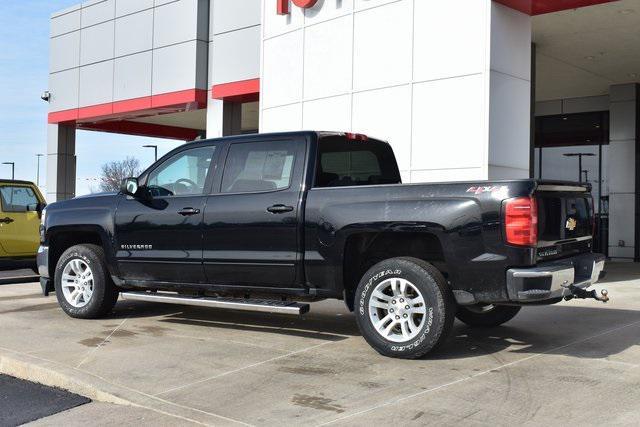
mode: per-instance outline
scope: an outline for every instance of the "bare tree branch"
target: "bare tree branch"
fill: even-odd
[[[140,164],[139,160],[132,157],[128,157],[124,160],[120,161],[114,161],[104,164],[101,169],[100,182],[100,190],[106,192],[119,191],[122,180],[126,178],[138,176],[140,172]]]

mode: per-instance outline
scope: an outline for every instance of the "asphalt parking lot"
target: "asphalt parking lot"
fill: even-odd
[[[0,374],[0,426],[15,426],[24,424],[28,422],[38,420],[60,412],[86,404],[91,402],[84,397],[73,394],[61,389],[49,387]]]
[[[111,317],[93,322],[69,319],[58,307],[54,296],[43,298],[37,283],[0,286],[0,372],[66,388],[102,403],[86,405],[40,421],[40,425],[111,424],[117,419],[141,424],[276,425],[287,424],[328,425],[412,424],[465,425],[563,424],[582,425],[636,425],[640,424],[640,264],[609,264],[605,285],[612,299],[607,305],[593,301],[572,301],[549,307],[526,308],[508,325],[490,330],[473,330],[456,321],[451,339],[443,349],[425,360],[407,361],[379,357],[361,338],[352,315],[337,301],[314,303],[310,313],[301,318],[120,301]]]

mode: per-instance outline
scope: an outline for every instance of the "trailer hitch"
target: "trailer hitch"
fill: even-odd
[[[606,303],[609,301],[608,292],[606,289],[602,289],[599,296],[596,290],[589,291],[578,287],[572,284],[565,287],[570,291],[570,295],[564,296],[565,302],[575,298],[580,299],[594,299],[601,302]]]

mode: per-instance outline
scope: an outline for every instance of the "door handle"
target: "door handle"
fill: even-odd
[[[0,219],[0,223],[8,224],[14,222],[14,219],[8,218],[10,217],[6,217],[2,219]]]
[[[295,209],[291,206],[287,206],[282,204],[277,204],[267,208],[268,213],[269,212],[275,214],[290,212],[294,210]]]
[[[200,209],[193,208],[189,207],[185,208],[184,208],[178,212],[180,215],[184,216],[188,216],[195,215],[200,213]]]

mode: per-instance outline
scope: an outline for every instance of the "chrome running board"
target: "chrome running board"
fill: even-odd
[[[286,301],[255,299],[225,298],[227,297],[200,297],[186,296],[172,293],[156,292],[158,293],[144,292],[121,292],[120,296],[125,300],[152,302],[205,307],[226,309],[259,312],[278,313],[284,314],[301,315],[309,312],[309,304]]]

